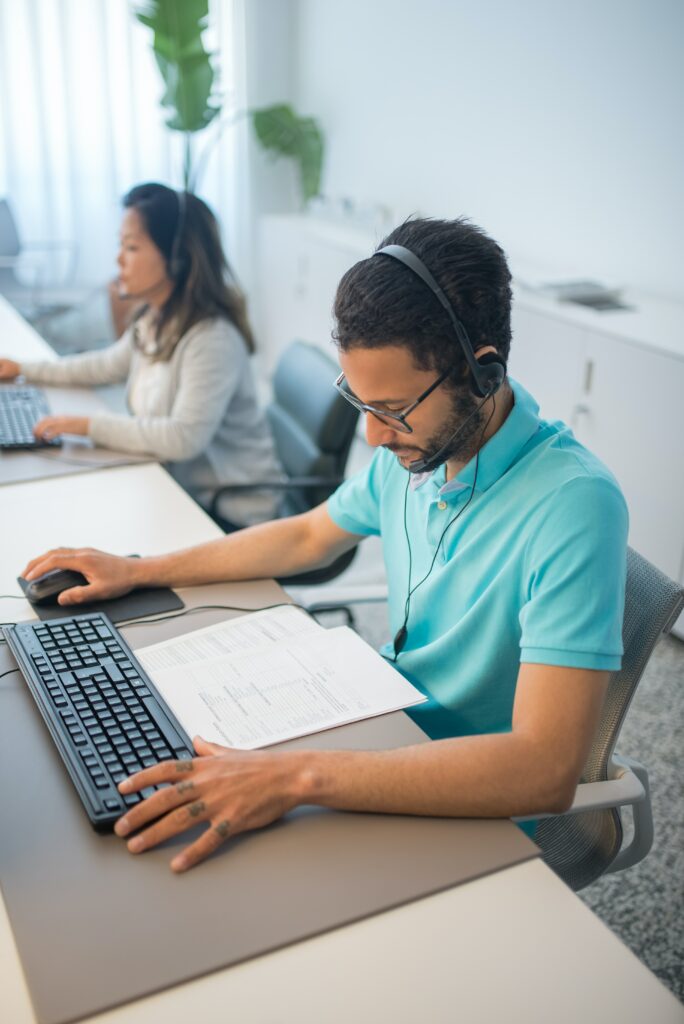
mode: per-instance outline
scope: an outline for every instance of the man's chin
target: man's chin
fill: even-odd
[[[396,450],[389,448],[389,449],[405,469],[411,462],[425,457],[423,452],[419,449],[400,449]]]

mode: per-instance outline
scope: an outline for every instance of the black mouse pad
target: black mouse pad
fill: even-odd
[[[40,619],[44,621],[63,617],[73,614],[83,614],[103,612],[115,623],[134,618],[180,610],[185,607],[184,603],[173,590],[163,587],[137,589],[122,597],[104,601],[68,606],[62,606],[56,603],[43,605],[31,604]],[[19,576],[18,581],[25,594],[28,583]]]

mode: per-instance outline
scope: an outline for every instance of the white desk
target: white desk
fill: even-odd
[[[621,1024],[684,1021],[684,1008],[541,861],[532,861],[186,984],[91,1019],[102,1024],[179,1024],[201,1019],[273,1022],[404,1021],[530,1022],[620,1020]],[[2,491],[3,529],[0,535],[0,592],[17,592],[14,578],[29,557],[57,543],[101,546],[117,552],[154,553],[215,538],[219,529],[159,467],[150,465],[109,470],[61,480],[46,480],[6,487]],[[0,900],[0,988],[4,1020],[14,1024],[33,1024],[34,1018],[4,905]],[[2,601],[2,621],[33,617],[26,601]],[[250,584],[236,586],[236,603],[251,604]],[[195,602],[205,587],[180,592]]]

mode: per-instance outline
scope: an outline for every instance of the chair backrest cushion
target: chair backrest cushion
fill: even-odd
[[[280,461],[289,477],[318,476],[341,478],[344,473],[358,418],[358,411],[335,390],[332,383],[340,370],[334,361],[314,346],[296,340],[287,349],[278,362],[273,384],[274,399],[267,410]],[[333,485],[326,488],[309,488],[300,493],[290,492],[285,499],[280,514],[289,514],[304,511],[326,499],[334,489]]]
[[[0,256],[5,257],[15,257],[19,255],[20,251],[20,243],[15,220],[11,208],[7,199],[0,199]]]

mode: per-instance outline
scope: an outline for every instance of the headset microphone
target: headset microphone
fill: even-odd
[[[440,466],[453,443],[464,431],[469,422],[477,415],[489,396],[487,396],[479,402],[474,410],[463,422],[459,427],[436,452],[426,457],[413,460],[406,467],[409,473],[420,474],[433,471]]]

